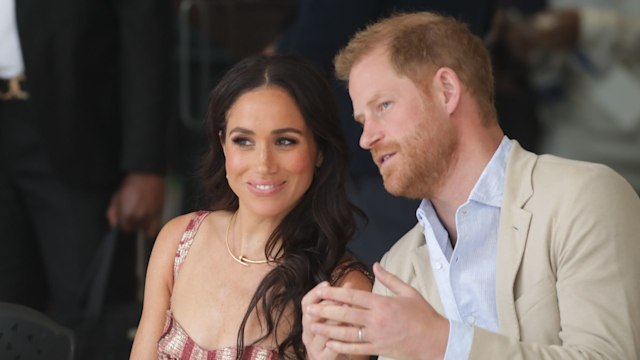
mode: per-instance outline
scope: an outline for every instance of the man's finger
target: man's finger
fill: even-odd
[[[363,328],[359,326],[355,326],[333,323],[316,323],[312,325],[312,330],[316,336],[320,336],[328,339],[337,340],[343,342],[350,342],[354,343],[367,341],[360,336],[363,334]]]
[[[373,345],[369,343],[357,343],[343,342],[335,340],[329,340],[326,345],[326,347],[336,353],[348,354],[353,355],[369,355],[377,353]]]
[[[338,303],[363,308],[370,308],[376,297],[380,296],[367,291],[352,288],[342,287],[330,287],[318,288],[314,290],[317,296],[323,300],[329,300]]]
[[[387,271],[377,262],[373,266],[373,270],[376,280],[389,289],[394,295],[403,296],[409,296],[415,294],[416,290],[412,287],[391,273]]]
[[[308,305],[319,303],[322,299],[318,296],[317,290],[323,288],[328,287],[329,283],[325,281],[324,281],[315,286],[315,287],[304,296],[301,302],[303,310],[304,312],[305,307]]]
[[[314,317],[324,319],[323,322],[332,321],[332,324],[345,324],[349,326],[362,326],[365,324],[367,317],[367,310],[359,307],[350,306],[346,306],[342,303],[334,304],[325,301],[319,304],[312,304],[307,307],[307,313]]]
[[[117,195],[111,198],[106,214],[107,219],[111,227],[115,227],[118,223],[119,213],[119,203]]]

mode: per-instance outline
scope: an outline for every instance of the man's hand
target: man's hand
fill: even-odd
[[[305,333],[309,331],[320,339],[327,338],[326,347],[337,354],[365,355],[372,354],[396,358],[415,359],[440,359],[444,357],[449,333],[449,321],[437,313],[429,303],[412,287],[385,270],[377,263],[372,267],[377,280],[392,292],[393,296],[384,296],[360,290],[317,285],[305,298],[307,302],[303,301],[303,311],[308,320],[302,324],[306,327]],[[313,336],[306,333],[307,342]],[[359,332],[363,335],[360,339]]]
[[[320,306],[335,305],[340,305],[334,302],[323,300],[318,296],[315,290],[329,286],[328,282],[322,282],[309,292],[305,296],[301,302],[303,313],[302,321],[303,325],[303,342],[306,346],[308,360],[324,360],[349,359],[349,357],[338,353],[333,350],[326,347],[326,344],[329,339],[325,336],[319,335],[310,330],[315,323],[338,324],[338,322],[330,321],[313,316],[304,310],[310,305],[317,304]]]
[[[112,196],[110,204],[107,210],[107,217],[111,226],[119,226],[124,232],[129,233],[139,230],[143,230],[148,237],[152,237],[158,232],[161,225],[161,219],[164,203],[164,178],[159,175],[147,173],[129,173],[124,179],[116,193]]]

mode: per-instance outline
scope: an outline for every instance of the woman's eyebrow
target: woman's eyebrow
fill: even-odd
[[[289,133],[291,132],[296,133],[301,135],[304,133],[300,130],[295,128],[283,128],[281,129],[277,129],[273,131],[272,130],[272,134],[278,134]]]

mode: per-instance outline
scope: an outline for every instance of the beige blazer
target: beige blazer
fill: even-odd
[[[640,200],[629,184],[613,171],[602,165],[568,160],[548,155],[539,156],[524,150],[515,140],[507,165],[497,244],[496,299],[500,329],[498,334],[475,327],[469,359],[640,359]],[[397,242],[381,260],[381,265],[418,290],[440,313],[444,313],[432,271],[422,227],[419,223]],[[390,291],[376,281],[373,292],[390,295]]]

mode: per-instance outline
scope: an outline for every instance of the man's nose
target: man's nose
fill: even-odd
[[[382,138],[382,133],[380,128],[374,124],[374,121],[365,121],[363,125],[363,130],[360,139],[359,143],[360,147],[366,150],[370,150],[375,144],[377,142]]]

